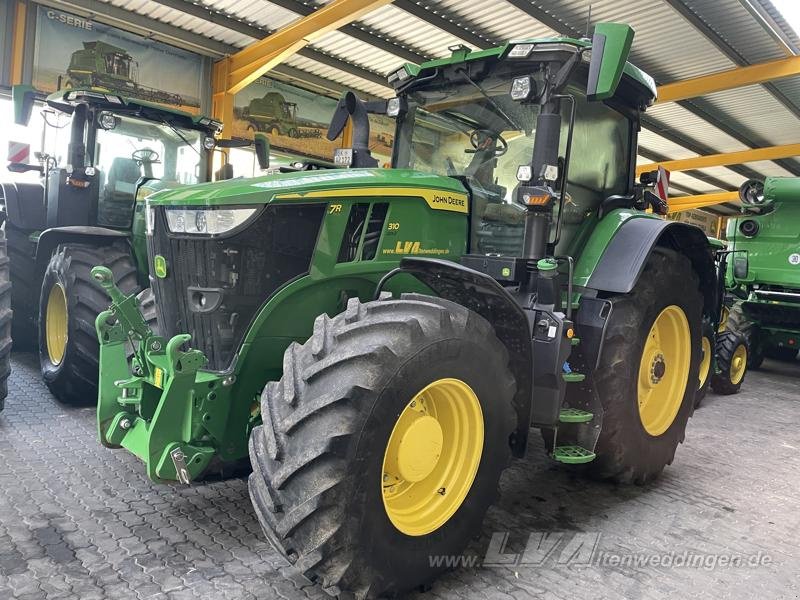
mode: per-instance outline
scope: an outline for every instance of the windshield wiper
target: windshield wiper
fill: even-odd
[[[165,119],[161,119],[161,122],[169,127],[185,144],[193,149],[198,155],[202,159],[203,156],[199,150],[191,143],[187,139],[177,128]]]
[[[513,130],[521,131],[521,129],[508,115],[487,93],[481,86],[470,77],[466,69],[460,68],[455,71],[461,73],[466,80],[477,89],[480,93],[506,122]]]

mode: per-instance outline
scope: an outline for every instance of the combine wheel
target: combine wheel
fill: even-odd
[[[268,383],[261,398],[264,423],[250,437],[250,452],[254,471],[248,484],[256,512],[271,543],[309,580],[318,581],[327,592],[362,598],[397,595],[431,581],[445,566],[431,566],[430,556],[459,555],[480,528],[486,510],[495,498],[499,478],[511,455],[508,440],[516,422],[511,402],[516,388],[508,364],[508,354],[487,321],[459,305],[441,299],[411,294],[399,299],[364,303],[352,298],[345,312],[331,319],[324,314],[316,320],[312,337],[304,345],[292,344],[285,353],[282,381]]]
[[[44,273],[39,304],[39,351],[41,371],[46,384],[57,399],[68,404],[91,404],[96,401],[97,391],[99,348],[95,328],[95,320],[98,314],[108,308],[109,301],[91,278],[90,269],[100,264],[111,269],[117,284],[125,294],[138,292],[137,271],[127,242],[117,242],[110,245],[98,247],[84,244],[61,245],[54,252]]]
[[[12,319],[11,296],[10,265],[6,245],[5,231],[0,230],[0,412],[4,407],[5,399],[7,395],[7,380],[11,371],[10,357],[12,341]]]
[[[747,343],[748,355],[748,361],[747,368],[756,370],[760,368],[765,357],[764,349],[760,339],[759,331],[759,327],[747,318],[742,309],[740,304],[738,303],[731,308],[728,321],[727,329],[740,332],[744,336]]]
[[[745,376],[748,364],[748,347],[746,337],[740,332],[733,330],[727,330],[718,335],[716,350],[719,373],[712,377],[711,386],[716,393],[724,395],[734,394],[738,392]]]
[[[701,314],[703,302],[698,279],[688,258],[672,250],[656,248],[632,292],[610,298],[613,304],[600,365],[595,375],[596,386],[604,409],[603,426],[595,451],[598,457],[583,467],[594,477],[628,483],[643,484],[657,477],[666,465],[671,463],[678,444],[683,441],[686,425],[693,411],[698,386],[701,357]]]

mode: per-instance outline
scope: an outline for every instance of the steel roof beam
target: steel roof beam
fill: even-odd
[[[405,61],[416,63],[424,62],[428,59],[422,52],[398,43],[369,31],[362,25],[357,22],[342,27],[339,31],[381,50],[399,57]],[[317,6],[308,4],[299,0],[267,0],[271,3],[303,16],[307,16],[318,10]]]
[[[800,155],[800,144],[789,144],[734,152],[704,155],[683,159],[656,161],[656,162],[637,166],[637,175],[645,171],[654,169],[661,166],[670,171],[685,171],[712,167],[727,166],[766,160],[770,161],[781,158]]]
[[[486,49],[498,45],[485,33],[472,26],[468,27],[461,24],[465,21],[461,16],[453,15],[432,1],[424,2],[417,0],[395,0],[393,5],[444,31],[480,49]]]
[[[730,60],[742,68],[746,68],[750,65],[749,61],[725,40],[707,23],[701,17],[685,4],[684,0],[664,0],[691,24],[709,41]],[[768,91],[775,98],[796,116],[800,118],[800,109],[773,84],[765,79],[762,84]],[[787,58],[786,61],[792,62],[794,58]],[[794,61],[795,69],[798,63]],[[763,70],[763,68],[755,71]]]

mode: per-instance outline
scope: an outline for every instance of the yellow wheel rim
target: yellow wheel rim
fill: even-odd
[[[478,397],[469,385],[458,379],[447,378],[435,381],[424,388],[410,401],[399,415],[391,434],[384,454],[381,487],[384,507],[390,520],[399,531],[410,536],[421,536],[431,533],[446,523],[462,504],[473,483],[479,466],[483,448],[484,430],[483,415]]]
[[[651,327],[644,347],[640,365],[638,381],[638,404],[640,419],[645,430],[652,436],[660,436],[670,427],[681,406],[688,382],[691,354],[691,339],[688,321],[682,309],[674,304],[662,310]]]
[[[51,287],[48,298],[45,318],[45,339],[49,358],[52,364],[58,365],[62,362],[66,349],[68,329],[67,304],[64,288],[61,284],[56,284]]]
[[[746,370],[747,362],[747,347],[743,344],[739,344],[735,350],[731,360],[730,371],[730,380],[732,384],[737,385],[742,381]]]
[[[702,339],[702,357],[699,372],[699,385],[698,389],[701,389],[705,385],[710,371],[711,363],[711,341],[705,335]]]

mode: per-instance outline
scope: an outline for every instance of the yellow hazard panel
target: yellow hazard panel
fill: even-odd
[[[159,388],[163,390],[163,379],[164,373],[163,369],[156,367],[154,371],[154,385]]]

